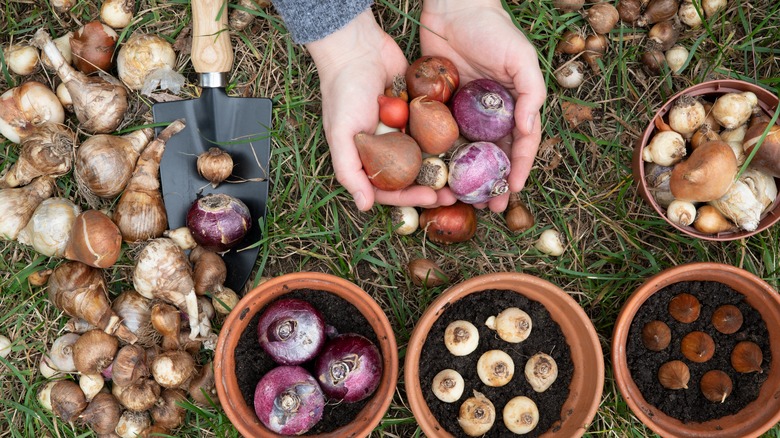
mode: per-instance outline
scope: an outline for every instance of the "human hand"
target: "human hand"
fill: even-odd
[[[402,206],[425,206],[439,204],[437,193],[428,187],[414,186],[398,191],[383,191],[374,187],[363,170],[353,136],[361,131],[373,134],[378,122],[378,97],[392,82],[394,77],[407,71],[408,63],[396,42],[379,27],[371,11],[367,9],[343,28],[324,38],[305,45],[314,59],[319,74],[323,111],[323,126],[330,149],[332,161],[337,180],[351,193],[358,208],[364,211],[369,210],[374,203]]]
[[[461,85],[478,78],[488,78],[503,84],[516,100],[514,116],[516,125],[511,135],[497,143],[508,152],[512,167],[508,179],[510,192],[518,192],[523,188],[529,174],[541,140],[540,109],[546,97],[546,87],[539,67],[536,50],[512,21],[498,0],[425,0],[421,16],[420,38],[423,55],[441,56],[450,59],[458,69]],[[488,207],[493,211],[503,211],[507,206],[509,195],[505,194],[489,200]]]

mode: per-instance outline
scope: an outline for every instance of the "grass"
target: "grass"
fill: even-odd
[[[644,42],[644,30],[623,26],[613,31],[601,75],[588,75],[587,82],[576,90],[559,89],[552,75],[562,60],[553,52],[558,37],[566,28],[588,29],[580,14],[556,12],[549,0],[509,1],[505,5],[537,48],[550,95],[543,109],[544,140],[523,197],[535,215],[537,226],[516,236],[506,229],[502,216],[481,210],[477,235],[471,242],[450,246],[433,245],[420,233],[402,237],[392,232],[386,207],[378,206],[368,213],[359,212],[334,177],[320,119],[317,73],[305,50],[291,41],[274,9],[260,11],[252,27],[232,37],[236,54],[230,93],[270,97],[274,102],[274,137],[271,163],[271,198],[252,285],[264,277],[306,270],[329,272],[357,283],[382,305],[395,328],[402,359],[414,323],[444,287],[421,289],[412,284],[404,268],[409,259],[422,256],[434,259],[455,282],[488,272],[517,271],[539,276],[560,286],[579,302],[595,324],[605,355],[607,374],[601,406],[586,435],[609,437],[644,437],[653,436],[633,415],[616,388],[609,361],[611,331],[622,304],[646,277],[669,267],[696,261],[716,261],[744,268],[778,288],[780,281],[777,226],[745,240],[721,243],[686,238],[667,225],[636,193],[630,166],[633,145],[659,106],[674,93],[693,84],[716,78],[747,79],[777,93],[780,83],[780,4],[773,1],[735,2],[701,29],[684,31],[679,41],[691,50],[689,64],[681,75],[648,76],[637,61]],[[0,437],[82,437],[95,435],[82,427],[61,422],[39,407],[34,395],[43,382],[36,368],[41,355],[61,332],[67,318],[48,303],[45,289],[31,287],[26,279],[30,273],[57,265],[61,260],[47,258],[16,242],[0,242],[0,332],[13,339],[12,353],[0,362]],[[96,16],[96,3],[79,0],[69,14],[56,14],[43,2],[19,1],[4,2],[0,16],[0,43],[27,42],[40,26],[58,35]],[[173,41],[184,36],[190,19],[186,1],[142,0],[134,29],[159,34]],[[417,41],[419,2],[379,0],[374,10],[383,27],[396,38],[410,60],[419,55]],[[422,437],[406,401],[402,372],[394,402],[373,435],[379,437]],[[239,436],[221,411],[188,406],[187,422],[175,436]],[[566,238],[566,252],[559,258],[546,257],[532,247],[535,238],[546,228],[557,228]],[[582,103],[593,108],[595,118],[572,129],[560,114],[562,102]],[[133,252],[127,250],[115,267],[107,270],[112,295],[127,287]],[[69,174],[58,179],[59,193],[85,204]],[[0,172],[17,159],[18,147],[6,141],[0,147]],[[124,129],[142,124],[150,102],[139,99]],[[9,73],[1,60],[0,90],[6,90],[24,79]],[[177,65],[192,83],[195,79],[187,53],[181,53]],[[40,71],[34,78],[55,85],[56,80]],[[776,426],[763,436],[779,437],[780,427]],[[207,360],[211,355],[204,351],[199,360]],[[196,93],[191,85],[182,94]]]

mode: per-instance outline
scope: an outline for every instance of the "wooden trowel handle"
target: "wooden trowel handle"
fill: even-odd
[[[228,72],[232,69],[233,59],[233,53],[228,26],[228,9],[226,0],[192,0],[191,5],[192,9],[193,31],[191,61],[197,73],[213,73]]]

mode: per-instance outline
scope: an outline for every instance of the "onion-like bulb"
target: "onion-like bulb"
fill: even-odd
[[[9,140],[15,143],[20,143],[22,139],[29,135],[36,126],[45,122],[60,124],[64,123],[65,115],[64,108],[55,94],[48,86],[36,81],[28,81],[18,86],[10,89],[0,95],[0,133]]]
[[[514,375],[514,361],[506,352],[499,350],[489,350],[482,354],[478,360],[477,365],[477,372],[480,379],[485,385],[493,387],[500,387],[509,383]]]
[[[112,364],[118,350],[119,342],[117,338],[99,329],[93,329],[81,335],[77,341],[73,344],[73,353],[74,363],[78,371],[83,374],[100,374]]]
[[[540,352],[534,355],[527,361],[524,369],[524,373],[527,381],[532,386],[533,390],[540,393],[545,391],[556,381],[558,374],[558,369],[556,361],[548,354]]]
[[[465,356],[476,350],[479,342],[479,332],[471,322],[463,320],[452,321],[446,328],[444,335],[444,342],[447,349],[455,356]]]
[[[117,225],[125,242],[132,243],[143,241],[162,236],[167,227],[167,216],[160,189],[159,169],[166,142],[174,135],[181,131],[185,126],[182,120],[176,120],[163,130],[142,152],[137,162],[136,167],[127,185],[116,206],[113,216],[113,220]]]
[[[101,435],[114,433],[119,421],[122,410],[121,406],[114,396],[109,393],[97,393],[92,399],[84,411],[78,417],[79,421],[88,425],[96,433]]]
[[[539,413],[538,408],[533,400],[525,396],[517,396],[510,400],[503,409],[502,415],[505,426],[512,432],[516,434],[526,434],[530,432],[537,426],[539,418]]]
[[[489,317],[485,323],[488,328],[496,331],[499,337],[505,341],[512,343],[518,343],[523,341],[528,338],[532,330],[533,325],[531,317],[523,310],[516,307],[511,307],[503,310],[498,315]]]
[[[39,29],[33,39],[33,44],[46,53],[60,78],[66,86],[73,100],[74,111],[80,123],[80,128],[91,133],[108,133],[116,129],[122,121],[128,107],[127,90],[117,79],[108,75],[98,76],[87,76],[69,66],[45,29]]]
[[[138,345],[124,345],[117,353],[111,366],[112,382],[117,385],[124,386],[129,386],[138,383],[140,380],[149,376],[149,370],[146,359],[146,350]]]
[[[49,301],[68,316],[81,318],[110,334],[114,334],[125,342],[132,343],[136,342],[136,336],[122,324],[119,317],[111,310],[108,300],[107,284],[100,270],[88,266],[79,262],[70,261],[61,264],[55,268],[49,279],[48,285]]]
[[[30,184],[26,186],[18,188],[14,188],[0,189],[0,240],[15,240],[19,234],[29,221],[38,206],[43,200],[52,196],[56,186],[52,177],[44,176],[36,179]]]
[[[70,260],[79,261],[93,267],[100,268],[106,268],[112,266],[118,259],[121,252],[121,234],[118,228],[107,215],[97,210],[86,210],[76,217],[67,246],[64,253],[64,257]]]
[[[83,142],[77,150],[76,159],[74,166],[74,175],[79,187],[89,193],[102,198],[112,198],[120,194],[129,181],[141,152],[149,143],[155,132],[150,128],[134,131],[122,136],[117,136],[105,134],[94,135]]]
[[[152,240],[143,248],[139,254],[133,274],[133,283],[137,292],[150,299],[157,298],[174,305],[188,315],[191,332],[190,336],[192,340],[198,336],[199,330],[197,297],[195,293],[192,275],[192,270],[182,249],[169,238],[158,238]]]
[[[86,74],[90,74],[100,70],[105,71],[109,70],[112,66],[114,53],[118,37],[117,33],[110,27],[97,20],[94,20],[85,24],[75,32],[73,36],[70,40],[71,49],[73,54],[73,64],[77,69]]]
[[[677,99],[670,110],[668,116],[669,120],[668,123],[671,128],[685,137],[690,138],[696,130],[701,127],[706,117],[706,113],[702,103],[693,97],[688,95],[684,95]]]
[[[197,295],[213,294],[223,287],[227,274],[227,269],[224,260],[216,253],[197,245],[190,253],[189,259],[193,264],[193,277],[195,284],[195,291]]]
[[[201,153],[198,157],[196,163],[198,173],[205,179],[211,183],[212,187],[216,188],[217,186],[231,175],[234,165],[232,157],[226,152],[217,147],[211,147],[208,151]]]
[[[162,88],[171,90],[175,95],[184,83],[184,77],[175,71],[176,61],[176,54],[171,44],[160,36],[153,34],[134,33],[124,44],[117,55],[117,69],[119,77],[130,89],[140,91],[148,96],[158,85]]]
[[[445,369],[435,375],[432,382],[432,391],[438,399],[446,403],[452,403],[460,399],[465,387],[465,383],[463,377],[456,370],[450,369]]]
[[[134,384],[128,386],[112,385],[111,392],[124,407],[130,410],[139,412],[146,411],[152,407],[160,396],[161,386],[154,380],[150,378],[146,379],[142,379]]]
[[[51,346],[47,356],[44,357],[52,368],[67,373],[75,372],[76,368],[73,356],[73,344],[79,339],[80,335],[75,333],[67,333],[54,340]]]
[[[21,230],[17,238],[20,243],[30,245],[38,252],[47,256],[62,257],[70,237],[70,233],[76,218],[81,212],[80,208],[67,198],[56,197],[43,200],[34,212],[24,229]]]
[[[83,392],[77,383],[70,380],[61,380],[54,384],[50,390],[50,400],[52,412],[64,421],[69,422],[74,420],[84,411],[87,406],[87,401]]]
[[[170,430],[175,429],[183,424],[185,417],[186,411],[183,405],[187,398],[185,393],[182,389],[167,388],[162,391],[161,396],[155,404],[150,410],[150,413],[154,424]]]
[[[216,390],[214,377],[213,366],[213,362],[206,362],[200,369],[194,378],[190,382],[188,389],[190,396],[196,405],[203,406],[219,405],[219,401]]]
[[[71,170],[73,159],[74,148],[76,141],[76,136],[70,129],[63,125],[46,122],[36,127],[22,142],[18,160],[9,168],[0,184],[0,188],[4,184],[8,187],[15,187],[27,184],[39,176],[47,175],[55,177],[63,175]]]

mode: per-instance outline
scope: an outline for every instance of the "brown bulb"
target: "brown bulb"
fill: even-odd
[[[735,346],[731,353],[731,362],[732,366],[737,372],[746,373],[756,372],[761,373],[763,372],[762,368],[763,354],[761,349],[756,343],[749,341],[742,341]]]
[[[686,293],[681,293],[670,300],[668,307],[668,310],[671,316],[678,321],[684,323],[690,323],[698,319],[701,307],[698,299],[693,295]]]
[[[642,341],[646,348],[653,351],[660,351],[664,349],[669,345],[671,338],[671,331],[667,324],[658,320],[657,320],[646,323],[642,330]]]
[[[564,32],[561,40],[557,44],[555,49],[556,53],[560,53],[572,55],[582,52],[585,48],[585,38],[578,32],[572,30],[568,30]]]
[[[521,199],[519,193],[511,193],[508,205],[504,215],[507,227],[510,231],[517,232],[522,232],[531,228],[535,223],[535,219],[532,213]]]
[[[706,333],[699,331],[694,331],[684,336],[681,342],[681,350],[683,355],[688,359],[697,363],[702,363],[711,359],[715,351],[715,344],[712,338]]]
[[[705,398],[714,403],[723,403],[730,394],[733,388],[731,379],[725,372],[718,370],[710,370],[703,375],[700,381],[700,388]]]
[[[69,260],[79,261],[95,268],[107,268],[113,265],[118,259],[121,253],[122,237],[120,230],[107,215],[97,210],[86,210],[77,216],[71,230],[71,235],[65,250],[64,257]]]
[[[67,422],[74,421],[84,410],[88,404],[85,396],[79,385],[71,380],[62,380],[52,386],[50,395],[52,410],[60,419]]]
[[[659,381],[663,387],[674,390],[681,389],[687,389],[690,378],[690,374],[689,367],[683,362],[679,360],[674,360],[662,364],[658,372],[658,377]]]
[[[410,260],[407,267],[411,279],[414,284],[418,286],[434,287],[445,284],[449,281],[448,277],[435,262],[429,259],[421,258]]]
[[[228,153],[217,147],[211,147],[208,151],[201,153],[198,157],[196,163],[198,173],[215,187],[225,180],[231,175],[234,165],[232,158]]]
[[[723,305],[714,310],[711,320],[713,326],[720,332],[724,334],[732,334],[738,331],[741,327],[743,323],[743,317],[741,312],[735,305]]]

